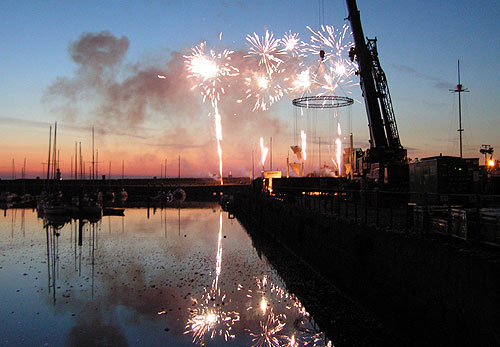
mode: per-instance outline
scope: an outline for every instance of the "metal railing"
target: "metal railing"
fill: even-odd
[[[395,192],[333,189],[323,188],[318,192],[310,188],[290,187],[281,187],[272,193],[274,197],[300,207],[322,214],[334,216],[399,233],[429,234],[434,233],[441,234],[460,239],[485,243],[500,246],[500,195],[448,194],[437,194],[406,192]]]

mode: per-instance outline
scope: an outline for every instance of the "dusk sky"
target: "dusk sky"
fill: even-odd
[[[197,89],[191,90],[194,80],[186,78],[185,61],[193,47],[205,41],[214,50],[230,49],[238,59],[245,61],[249,48],[246,36],[255,33],[262,37],[267,29],[280,39],[289,29],[307,43],[311,34],[306,25],[318,31],[320,22],[339,28],[348,23],[345,1],[180,1],[176,0],[112,1],[4,1],[0,1],[0,130],[0,178],[10,178],[14,158],[17,178],[26,157],[28,177],[42,176],[42,163],[47,161],[49,126],[58,121],[57,139],[63,177],[68,176],[76,142],[81,142],[87,169],[91,158],[91,126],[96,127],[95,143],[99,153],[99,173],[107,175],[111,161],[111,176],[121,175],[121,162],[125,162],[125,176],[159,176],[162,162],[168,159],[168,176],[177,176],[177,157],[181,155],[183,176],[207,177],[219,172],[214,120],[209,102],[204,103]],[[388,81],[401,140],[411,158],[438,155],[458,155],[458,97],[449,91],[457,84],[457,59],[461,64],[461,82],[470,92],[463,94],[464,157],[480,157],[479,149],[482,144],[490,144],[500,154],[500,34],[500,6],[498,1],[458,1],[357,0],[365,36],[378,38],[379,57]],[[256,172],[260,155],[259,138],[264,137],[267,146],[273,136],[273,169],[286,170],[285,160],[291,144],[295,145],[297,134],[294,125],[296,111],[290,100],[297,96],[290,92],[266,111],[253,111],[253,102],[236,103],[236,99],[245,99],[235,88],[223,95],[219,104],[222,118],[224,175],[249,176],[254,151]],[[359,85],[343,87],[339,95],[347,94],[356,100],[353,106],[338,111],[344,135],[352,131],[356,147],[368,148],[368,124]],[[319,119],[316,136],[325,142],[323,160],[328,157],[331,124],[323,127]],[[111,53],[100,60],[94,57],[104,48],[91,45],[99,37]],[[329,119],[331,112],[318,111],[304,116]],[[311,57],[305,64],[315,64]]]

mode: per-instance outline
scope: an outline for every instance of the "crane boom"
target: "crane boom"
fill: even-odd
[[[404,162],[406,159],[406,151],[401,145],[391,99],[385,75],[380,65],[376,43],[376,39],[371,39],[365,40],[360,18],[360,14],[355,0],[346,0],[348,8],[350,21],[355,45],[350,52],[350,56],[352,60],[356,59],[358,65],[360,80],[360,85],[365,103],[370,133],[370,148],[368,158],[368,162],[377,162],[383,164],[394,162]]]

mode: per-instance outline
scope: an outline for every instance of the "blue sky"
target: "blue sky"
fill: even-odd
[[[38,153],[38,147],[45,148],[47,124],[56,120],[69,126],[84,124],[82,119],[76,121],[65,115],[58,114],[49,103],[42,101],[46,89],[59,77],[72,78],[77,68],[68,53],[68,47],[85,33],[109,32],[116,37],[126,36],[130,42],[124,65],[145,64],[162,66],[174,51],[185,52],[203,40],[217,44],[219,33],[223,33],[222,44],[234,50],[248,50],[244,37],[254,32],[262,35],[267,28],[279,37],[289,30],[300,33],[303,40],[309,36],[305,25],[318,29],[320,4],[324,5],[324,24],[341,27],[347,14],[344,1],[159,1],[5,1],[0,2],[0,121],[2,132],[1,153],[6,163],[0,163],[0,171],[10,170],[10,157],[20,159],[19,148],[28,153]],[[487,143],[500,150],[499,122],[500,100],[500,7],[498,1],[405,1],[388,0],[378,1],[358,0],[365,36],[377,37],[381,63],[387,75],[402,143],[413,157],[443,154],[458,155],[456,96],[447,90],[457,83],[457,59],[461,60],[462,82],[470,91],[464,98],[464,154],[478,158],[480,144]],[[352,108],[352,129],[357,143],[367,146],[368,132],[364,107],[357,102]],[[268,111],[277,119],[292,126],[290,99],[285,99]],[[71,143],[89,137],[74,130],[66,141]],[[361,100],[359,88],[352,87],[354,98]],[[262,136],[287,136],[263,131]],[[27,142],[26,134],[33,143],[22,145],[20,138]],[[283,152],[287,148],[284,137]],[[152,126],[147,121],[142,127]]]

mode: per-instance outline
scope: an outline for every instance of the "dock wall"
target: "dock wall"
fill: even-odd
[[[288,248],[348,295],[369,309],[409,346],[500,346],[500,261],[495,252],[478,251],[471,247],[454,240],[447,241],[433,236],[415,235],[384,230],[340,218],[330,214],[311,211],[275,198],[258,194],[240,194],[235,197],[232,207],[237,217],[252,223],[255,237],[260,233],[270,236],[280,244]]]

